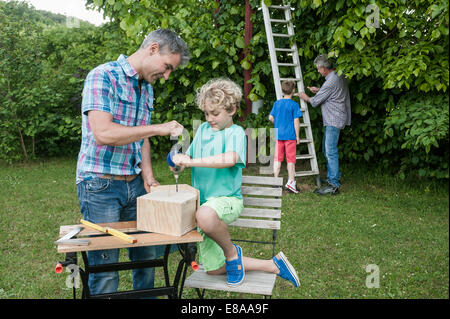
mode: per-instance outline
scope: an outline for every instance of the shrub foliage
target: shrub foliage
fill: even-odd
[[[251,70],[252,89],[248,97],[252,101],[263,99],[264,105],[259,114],[246,114],[243,106],[239,113],[240,124],[246,127],[269,127],[267,116],[275,97],[260,0],[249,0],[252,10],[253,36],[248,47],[244,41],[244,1],[188,0],[173,1],[141,0],[87,0],[88,7],[103,10],[112,22],[98,28],[83,22],[79,28],[69,28],[57,17],[37,11],[20,2],[0,2],[0,131],[0,158],[11,162],[35,156],[57,155],[77,152],[80,140],[80,105],[83,80],[88,71],[97,65],[117,58],[120,53],[130,54],[136,50],[148,32],[160,27],[174,29],[189,44],[192,57],[189,64],[175,73],[169,81],[159,80],[155,85],[155,111],[152,117],[154,123],[177,120],[192,133],[192,120],[202,120],[202,114],[194,104],[195,91],[212,77],[227,76],[243,86],[243,70]],[[398,173],[402,177],[408,174],[448,179],[449,147],[449,97],[449,33],[448,0],[412,1],[299,0],[290,2],[305,85],[318,86],[324,82],[311,61],[319,54],[326,53],[335,64],[337,72],[346,76],[349,82],[352,101],[352,125],[341,134],[341,157],[343,162],[369,162],[383,169]],[[322,126],[320,109],[310,108],[316,149],[320,149]],[[170,144],[166,138],[152,138],[153,157],[166,153]],[[282,2],[263,0],[268,5]],[[25,18],[36,23],[23,23]],[[246,48],[251,54],[243,54]]]

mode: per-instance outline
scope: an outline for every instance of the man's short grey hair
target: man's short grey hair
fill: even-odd
[[[329,61],[326,54],[322,54],[318,56],[317,56],[314,61],[314,65],[319,68],[322,67],[323,67],[329,70],[330,69],[334,68],[333,67],[332,63]]]
[[[190,54],[187,45],[184,40],[171,30],[165,29],[157,29],[148,34],[142,43],[140,48],[146,48],[153,43],[158,43],[160,50],[161,54],[165,54],[169,53],[176,54],[180,54],[181,60],[180,65],[184,67],[188,63],[190,58]]]

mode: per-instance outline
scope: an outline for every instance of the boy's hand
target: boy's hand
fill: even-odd
[[[177,154],[173,156],[172,160],[174,163],[174,164],[183,168],[189,163],[191,162],[191,160],[190,156],[183,154]]]
[[[300,143],[300,137],[298,137],[296,138],[297,144],[298,146]]]

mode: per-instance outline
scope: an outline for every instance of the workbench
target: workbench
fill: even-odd
[[[64,266],[68,266],[68,264],[77,262],[77,252],[81,253],[84,265],[84,269],[78,267],[81,280],[83,285],[82,292],[82,298],[137,298],[166,295],[170,298],[181,298],[185,278],[187,269],[195,258],[196,246],[196,242],[202,241],[202,237],[195,229],[182,236],[174,236],[155,233],[141,232],[136,229],[136,221],[130,221],[126,222],[106,223],[99,223],[100,226],[113,228],[122,232],[130,234],[138,241],[133,244],[125,241],[120,238],[106,234],[90,228],[85,228],[77,234],[77,238],[89,239],[90,243],[87,245],[77,245],[59,244],[57,247],[58,253],[66,253],[66,261]],[[91,295],[89,289],[88,282],[89,274],[94,273],[135,269],[148,267],[163,267],[164,271],[165,286],[142,290],[119,291],[121,292],[96,295]],[[131,248],[145,246],[153,246],[156,245],[166,245],[165,252],[163,258],[144,261],[132,261],[98,265],[89,265],[87,257],[87,251],[102,250],[120,248]],[[170,283],[168,269],[168,261],[171,245],[178,245],[178,250],[181,256],[176,272],[174,280],[172,284]],[[60,238],[76,227],[85,227],[81,225],[68,225],[60,227]],[[76,298],[75,289],[74,291],[74,298]]]

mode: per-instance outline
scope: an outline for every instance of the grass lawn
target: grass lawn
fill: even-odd
[[[277,249],[282,250],[296,268],[302,285],[296,289],[282,279],[277,280],[272,298],[449,298],[449,191],[448,182],[429,182],[425,180],[414,180],[404,181],[388,176],[381,176],[361,168],[344,167],[341,191],[339,196],[321,197],[312,193],[315,187],[313,179],[298,179],[302,194],[283,194],[283,210],[282,225],[278,235]],[[0,164],[0,298],[72,298],[72,291],[64,284],[69,273],[55,274],[54,269],[57,260],[64,260],[64,255],[58,254],[53,241],[57,239],[60,225],[78,223],[81,216],[76,195],[75,176],[76,159],[53,159],[20,165]],[[156,161],[153,166],[157,179],[163,184],[174,184],[173,178],[164,161]],[[369,264],[379,271],[379,288],[367,288],[365,279],[377,273],[367,272]],[[261,298],[258,296],[208,292],[206,298]],[[244,253],[249,256],[265,258],[270,257],[271,251],[267,248],[247,250],[244,245]],[[121,272],[121,289],[131,289],[131,272]],[[170,255],[172,279],[178,252]],[[187,170],[180,177],[180,183],[190,183],[190,175]],[[184,290],[183,298],[196,298],[195,290]],[[158,269],[156,273],[156,285],[162,282],[162,270]],[[253,174],[257,171],[250,166],[244,174]]]

